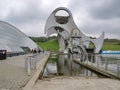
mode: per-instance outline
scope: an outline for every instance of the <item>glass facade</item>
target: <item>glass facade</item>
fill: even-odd
[[[33,50],[39,47],[26,35],[18,29],[15,27],[5,22],[1,21],[0,22],[0,50],[7,50],[8,53],[13,53],[17,52],[15,53],[20,52],[25,52],[23,48],[25,48],[25,47],[29,49],[29,50]]]

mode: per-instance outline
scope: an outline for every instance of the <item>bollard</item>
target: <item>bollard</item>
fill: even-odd
[[[27,62],[27,73],[29,77],[30,75],[30,59],[28,57]]]
[[[27,72],[27,57],[25,55],[25,68]]]
[[[31,71],[31,69],[37,69],[37,58],[34,54],[34,56],[29,56],[25,57],[25,66],[28,76],[30,75]],[[37,55],[37,54],[36,53],[36,55]]]
[[[30,57],[25,57],[25,66],[28,76],[30,75]]]

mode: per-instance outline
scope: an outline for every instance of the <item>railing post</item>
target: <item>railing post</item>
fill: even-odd
[[[97,60],[96,58],[97,62],[98,60],[97,64],[98,70],[99,68],[99,57],[100,56],[96,55]]]
[[[105,65],[106,63],[105,68],[106,72],[108,69],[108,57],[106,57],[106,62]]]
[[[37,59],[35,57],[35,69],[37,69],[37,65],[36,62],[37,64]]]
[[[86,77],[88,77],[88,71],[89,70],[85,69],[86,73]]]
[[[91,63],[92,65],[93,63],[93,57],[91,53],[91,61],[90,59]]]
[[[25,66],[27,73],[28,76],[30,76],[30,71],[31,73],[30,69],[31,65],[30,64],[30,57],[25,57]]]
[[[27,57],[25,55],[25,68],[27,71]]]
[[[27,75],[30,75],[31,71],[31,68],[36,69],[37,67],[37,55],[39,54],[34,54],[33,56],[29,56],[25,57],[25,66],[27,73]]]
[[[119,71],[120,66],[119,65],[120,61],[118,56],[117,65],[117,76],[119,76],[120,71],[119,73],[120,69]]]
[[[27,57],[27,62],[26,60],[27,65],[26,63],[27,67],[27,73],[29,77],[30,75],[30,57]]]
[[[35,70],[37,68],[36,64],[36,60],[37,60],[35,56],[33,59],[33,65]]]

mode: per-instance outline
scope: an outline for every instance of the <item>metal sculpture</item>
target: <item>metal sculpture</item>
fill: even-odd
[[[46,32],[47,36],[50,36],[52,34],[57,33],[57,35],[60,47],[59,51],[61,52],[68,53],[78,53],[82,55],[88,54],[86,53],[90,50],[88,50],[89,42],[92,42],[94,44],[93,53],[98,53],[100,50],[102,46],[104,38],[104,31],[102,34],[99,38],[93,39],[92,39],[89,37],[88,37],[81,32],[76,25],[73,19],[72,14],[67,8],[63,7],[58,7],[60,8],[55,9],[50,15],[47,20],[45,27],[45,34]],[[56,13],[61,10],[65,11],[70,15],[66,16],[56,16]]]

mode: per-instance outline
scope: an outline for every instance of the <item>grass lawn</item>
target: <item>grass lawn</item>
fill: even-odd
[[[59,47],[59,45],[57,39],[52,39],[46,42],[37,42],[38,45],[42,48],[46,50],[57,51],[58,51]],[[103,50],[120,50],[120,44],[117,43],[119,42],[104,42],[102,49]]]
[[[105,42],[104,43],[102,49],[103,50],[120,50],[120,45],[117,43]]]
[[[36,42],[40,47],[46,50],[57,51],[58,51],[59,47],[57,39],[52,39],[46,42]]]

